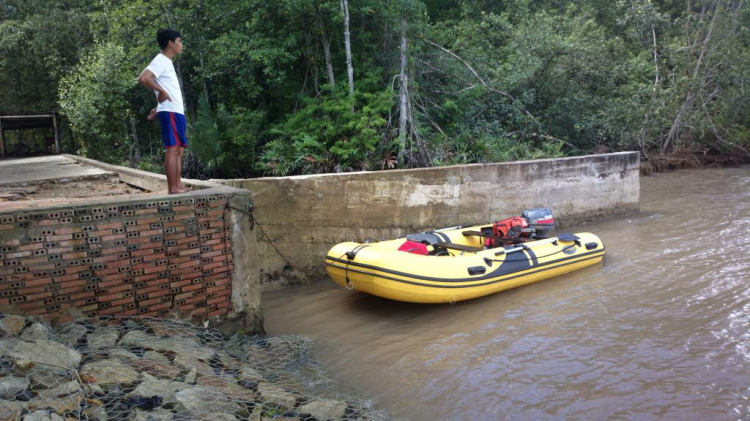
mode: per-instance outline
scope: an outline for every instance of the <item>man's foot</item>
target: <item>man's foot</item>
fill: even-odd
[[[193,190],[192,188],[181,187],[176,190],[176,194],[183,193],[189,192]]]

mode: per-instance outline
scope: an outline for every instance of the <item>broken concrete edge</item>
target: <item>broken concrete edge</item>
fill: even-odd
[[[61,155],[81,163],[92,166],[117,174],[123,182],[145,190],[152,191],[167,190],[167,180],[165,175],[161,174],[157,174],[146,171],[126,167],[103,163],[95,160],[74,155],[65,154]],[[183,184],[201,189],[210,189],[218,186],[218,183],[200,180],[186,179],[183,178]]]
[[[242,326],[245,331],[252,334],[264,334],[263,315],[261,304],[261,297],[260,278],[257,253],[257,239],[254,231],[255,221],[252,213],[253,209],[252,197],[246,195],[229,197],[228,205],[229,209],[228,222],[231,237],[233,266],[231,274],[232,284],[231,307],[230,317],[236,316],[242,318]]]

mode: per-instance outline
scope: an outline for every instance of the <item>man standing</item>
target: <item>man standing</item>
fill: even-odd
[[[158,117],[161,129],[163,144],[166,149],[165,168],[168,184],[168,190],[170,194],[184,193],[190,190],[181,185],[181,168],[183,148],[187,147],[186,126],[182,94],[172,60],[176,54],[181,54],[183,50],[182,38],[181,33],[173,29],[162,29],[157,32],[157,38],[161,51],[141,73],[138,78],[138,82],[154,91],[156,95],[158,104],[149,114],[148,119],[153,120]]]

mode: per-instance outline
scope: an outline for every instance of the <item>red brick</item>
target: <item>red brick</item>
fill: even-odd
[[[26,296],[28,301],[32,300],[28,297],[34,297],[36,296],[32,294],[37,294],[45,292],[45,288],[41,286],[36,286],[38,287],[21,288],[17,290],[17,295],[20,296]]]
[[[120,272],[118,268],[108,268],[110,269],[98,270],[94,272],[96,276],[105,277],[105,276],[116,275]]]
[[[48,285],[52,283],[52,279],[50,278],[42,278],[40,279],[28,280],[24,282],[25,287],[41,286]]]
[[[184,233],[177,233],[173,234],[166,234],[164,238],[168,241],[177,240],[178,240],[182,239],[186,237],[186,234]]]
[[[17,251],[31,251],[38,250],[43,248],[43,243],[33,243],[35,244],[31,244],[23,246],[17,247]]]
[[[149,242],[151,238],[147,237],[139,237],[137,238],[132,238],[128,240],[128,244],[144,244]]]
[[[166,254],[164,253],[159,253],[155,254],[152,254],[144,256],[144,261],[149,262],[155,261],[163,259],[166,259]]]
[[[205,246],[221,244],[224,241],[221,239],[211,239],[213,240],[202,241],[202,243],[201,244]]]
[[[122,246],[118,247],[107,248],[103,249],[101,253],[103,255],[107,255],[114,254],[123,253],[127,251],[126,247]]]
[[[45,219],[47,220],[42,220],[38,222],[37,223],[38,226],[43,226],[58,225],[60,224],[58,219]]]
[[[169,302],[165,302],[160,304],[154,305],[150,307],[150,310],[155,311],[171,308],[173,307],[173,303]]]
[[[195,217],[195,215],[192,211],[188,213],[176,215],[175,214],[174,219],[178,221],[181,220],[190,219]]]
[[[162,220],[158,217],[151,217],[153,218],[148,218],[138,219],[137,221],[137,225],[150,225],[150,224],[159,222]]]
[[[154,267],[154,263],[152,262],[146,262],[142,263],[139,263],[132,266],[133,271],[134,270],[138,270],[150,268]],[[148,273],[150,272],[145,272]]]
[[[63,259],[66,260],[77,259],[86,258],[88,253],[84,252],[77,252],[75,253],[68,253],[63,255]]]
[[[124,266],[130,266],[130,261],[127,259],[123,259],[121,260],[117,260],[110,262],[106,264],[106,268],[118,268]]]
[[[111,235],[106,235],[101,237],[101,241],[106,242],[112,241],[121,240],[126,238],[125,234],[113,234]]]
[[[216,262],[218,263],[213,263],[205,265],[203,267],[204,270],[207,270],[219,268],[226,266],[226,263],[224,262]]]
[[[138,314],[138,310],[137,309],[133,309],[131,310],[130,310],[120,313],[119,316],[123,317],[134,316]]]
[[[131,291],[133,290],[132,285],[128,284],[126,284],[115,287],[108,288],[108,292],[111,293],[118,293],[124,291]]]
[[[149,281],[157,279],[158,275],[157,273],[150,273],[152,274],[142,275],[135,277],[136,282],[142,282]]]
[[[130,303],[132,303],[135,301],[134,297],[127,297],[120,300],[112,301],[111,304],[113,306],[118,306]]]
[[[190,261],[193,259],[189,256],[182,256],[184,257],[171,258],[169,259],[169,263],[172,264],[177,264]]]
[[[80,278],[80,276],[77,272],[73,274],[67,274],[66,275],[58,277],[53,278],[56,283],[60,282],[64,282],[76,280]],[[66,273],[67,273],[67,269],[66,268]]]
[[[144,269],[144,273],[146,274],[155,273],[161,272],[166,270],[167,267],[165,266],[155,266],[157,267],[152,267]]]
[[[33,259],[22,260],[21,263],[24,266],[34,266],[42,263],[46,263],[48,260],[46,256],[42,257],[41,257]]]
[[[207,308],[204,307],[202,308],[197,309],[190,313],[191,318],[192,317],[205,314],[207,313]]]
[[[155,208],[149,208],[151,209],[146,209],[136,210],[135,213],[137,215],[141,215],[157,213],[159,211]]]
[[[95,258],[93,260],[94,263],[102,263],[119,260],[119,256],[112,254],[113,255],[109,255]]]
[[[85,286],[86,282],[85,280],[75,280],[77,281],[64,282],[60,283],[61,288],[66,289]]]
[[[225,297],[218,297],[220,298],[215,298],[207,301],[207,305],[217,304],[221,304],[228,303],[228,299]]]
[[[31,295],[26,296],[26,300],[29,301],[33,301],[50,297],[52,296],[52,292],[44,292],[46,293],[42,293]]]
[[[187,268],[195,266],[200,265],[200,260],[189,260],[189,261],[182,263],[179,264],[179,268]]]
[[[115,294],[110,294],[97,297],[99,302],[110,301],[115,300],[123,298],[123,294],[121,293],[113,293]]]
[[[137,304],[141,307],[144,307],[149,306],[153,304],[156,304],[161,302],[161,299],[159,298],[155,298],[157,299],[151,299],[143,301],[141,301]]]
[[[72,274],[84,271],[87,271],[91,269],[90,267],[86,266],[76,266],[72,267],[69,267],[65,268],[66,274]]]
[[[151,298],[153,298],[160,297],[171,294],[169,290],[157,290],[159,291],[149,292],[148,297]]]
[[[54,248],[50,248],[46,249],[48,254],[61,254],[70,252],[74,252],[72,247],[52,247]]]
[[[0,231],[11,230],[15,228],[15,226],[14,225],[6,224],[4,225],[0,225]]]
[[[197,254],[201,253],[199,248],[194,248],[196,249],[192,249],[184,250],[180,251],[179,254],[181,256]]]
[[[227,315],[228,309],[220,309],[209,313],[208,316],[210,318],[218,317]]]
[[[171,209],[176,213],[179,212],[190,211],[188,210],[193,210],[193,206],[191,205],[184,205],[182,206],[176,206]]]
[[[198,237],[196,236],[190,236],[192,237],[188,237],[177,240],[177,244],[185,244],[198,241]]]
[[[121,306],[115,306],[117,307],[112,307],[107,309],[101,310],[99,312],[100,315],[108,315],[117,313],[123,310],[123,307]]]
[[[109,230],[122,227],[122,223],[120,222],[112,222],[110,223],[103,223],[97,224],[97,229],[100,230]]]
[[[171,288],[176,288],[190,285],[193,283],[189,280],[180,280],[182,281],[171,282],[170,285]]]
[[[121,281],[129,277],[130,275],[129,273],[125,272],[123,273],[116,273],[110,274],[106,276],[106,282],[111,283],[117,281],[116,283],[122,283]],[[115,271],[117,270],[113,269],[111,269]]]
[[[78,245],[85,245],[87,240],[83,239],[79,239],[77,240],[61,241],[59,246],[66,247],[70,247]]]
[[[70,240],[73,238],[72,234],[63,234],[59,235],[49,235],[45,237],[46,242],[47,241],[59,241]]]
[[[182,287],[181,290],[183,292],[193,291],[204,288],[202,284],[193,284],[195,285],[190,285]]]
[[[33,254],[29,251],[24,251],[20,252],[8,253],[5,256],[6,260],[27,257],[31,256]]]
[[[84,292],[72,295],[70,297],[71,300],[83,300],[83,299],[92,297],[96,294],[95,293],[94,291],[86,291],[88,292]]]
[[[155,235],[157,235],[163,233],[163,230],[159,229],[153,229],[155,230],[151,230],[141,231],[140,234],[141,237],[149,237]]]

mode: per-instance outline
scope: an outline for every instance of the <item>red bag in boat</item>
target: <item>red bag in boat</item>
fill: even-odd
[[[421,243],[407,240],[398,249],[398,251],[404,251],[410,253],[424,255],[426,256],[429,255],[426,245]]]

